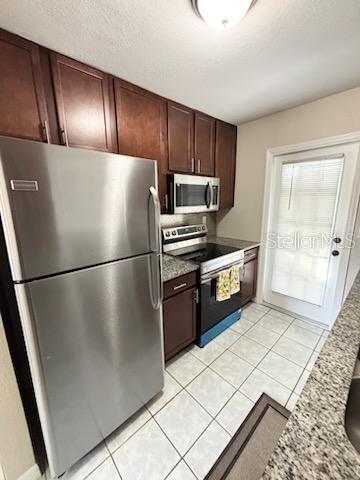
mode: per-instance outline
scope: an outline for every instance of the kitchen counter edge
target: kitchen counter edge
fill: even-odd
[[[162,279],[163,283],[169,281],[186,274],[197,271],[199,268],[199,266],[193,262],[185,260],[182,260],[173,256],[168,255],[163,253],[162,258]]]
[[[348,438],[345,429],[345,414],[349,390],[359,349],[360,337],[360,272],[357,277],[336,321],[318,358],[301,395],[289,419],[262,477],[263,480],[296,479],[310,480],[319,479],[360,479],[360,457]]]

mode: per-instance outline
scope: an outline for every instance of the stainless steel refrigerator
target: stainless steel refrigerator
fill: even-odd
[[[163,388],[163,347],[162,342],[160,233],[156,165],[154,161],[0,137],[0,205],[2,222],[13,281],[51,474],[57,477],[94,447]]]

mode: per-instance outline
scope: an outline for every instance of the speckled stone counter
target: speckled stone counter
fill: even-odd
[[[245,251],[259,246],[260,244],[259,242],[251,241],[247,241],[243,240],[224,237],[213,236],[209,236],[211,237],[208,237],[208,242],[215,243],[217,243],[221,245],[225,245],[235,247]]]
[[[186,274],[194,271],[198,270],[199,266],[193,262],[189,261],[182,260],[173,256],[168,256],[170,255],[163,254],[162,259],[162,278],[163,282],[165,282]]]
[[[324,480],[333,479],[355,480],[360,478],[360,457],[348,439],[344,425],[347,398],[360,343],[360,275],[359,273],[351,291],[320,354],[307,383],[267,466],[262,478],[275,480],[284,479]]]

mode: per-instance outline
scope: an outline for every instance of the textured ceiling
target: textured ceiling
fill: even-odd
[[[191,0],[0,0],[0,26],[41,44],[102,69],[157,93],[231,122],[238,123],[360,85],[360,0],[259,0],[239,25],[225,32],[216,32],[205,25],[192,11]]]

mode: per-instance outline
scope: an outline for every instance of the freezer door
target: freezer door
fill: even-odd
[[[155,308],[156,296],[151,279],[156,276],[159,283],[159,255],[152,254],[138,257],[15,286],[31,369],[35,391],[51,472],[55,476],[60,475],[94,447],[163,388],[163,352],[161,308]]]
[[[14,281],[31,279],[146,253],[157,248],[150,243],[155,219],[154,208],[154,196],[150,192],[151,186],[156,193],[157,183],[156,162],[129,157],[22,140],[0,137],[0,207]]]

